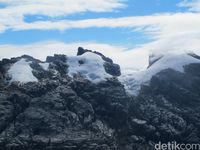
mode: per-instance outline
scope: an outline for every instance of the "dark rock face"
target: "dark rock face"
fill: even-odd
[[[129,99],[120,83],[116,81],[111,81],[102,83],[97,86],[92,84],[80,77],[77,77],[73,82],[68,78],[62,78],[62,80],[52,80],[57,83],[50,88],[49,81],[36,84],[32,84],[30,83],[16,87],[12,85],[1,91],[1,102],[0,104],[1,108],[0,115],[1,113],[0,132],[0,145],[2,149],[19,149],[23,150],[30,149],[76,149],[91,150],[96,149],[101,150],[116,149],[116,146],[114,138],[115,129],[121,128],[121,127],[126,125],[127,107],[127,103]],[[41,86],[41,92],[38,87],[38,86]],[[33,90],[35,89],[39,90],[38,92]],[[109,90],[110,86],[113,88]]]
[[[94,84],[78,75],[72,80],[67,74],[68,67],[66,63],[67,56],[61,55],[56,55],[52,57],[47,57],[47,61],[49,64],[49,69],[45,70],[38,64],[42,62],[29,57],[23,57],[33,62],[29,65],[33,70],[33,75],[37,78],[39,82],[20,84],[16,82],[9,84],[6,83],[6,72],[13,63],[17,62],[20,58],[9,60],[4,60],[0,62],[1,66],[1,72],[2,76],[0,92],[0,149],[4,150],[9,149],[18,150],[25,150],[29,149],[40,150],[48,149],[57,150],[63,149],[76,150],[80,149],[83,150],[115,150],[117,147],[115,138],[116,130],[119,130],[121,127],[126,125],[127,119],[129,97],[127,96],[123,87],[117,80],[113,78],[98,84]]]
[[[47,56],[46,61],[47,62],[53,62],[60,61],[58,62],[62,61],[60,62],[66,62],[67,59],[65,55],[59,55],[55,54],[54,56]]]
[[[163,56],[164,55],[159,55],[159,56],[152,54],[149,56],[149,64],[147,68],[149,68],[155,63],[160,60]]]
[[[200,86],[199,88],[200,80],[200,64],[191,64],[185,67],[185,73],[181,73],[170,69],[164,70],[152,78],[149,86],[144,86],[140,92],[139,96],[131,102],[130,107],[130,116],[137,116],[140,120],[144,120],[147,122],[143,125],[138,127],[142,129],[142,133],[139,129],[136,134],[145,137],[150,140],[157,141],[167,142],[168,141],[176,141],[182,143],[200,143],[200,124],[199,120],[200,112]]]
[[[92,83],[81,76],[77,74],[73,79],[67,75],[67,71],[68,67],[66,63],[67,56],[62,55],[56,55],[53,57],[48,57],[49,69],[45,70],[39,65],[40,61],[32,58],[25,57],[32,60],[31,66],[33,70],[33,73],[39,82],[21,84],[14,82],[10,84],[7,83],[6,72],[8,68],[20,58],[7,59],[0,61],[0,76],[1,74],[0,87],[0,150],[123,150],[154,150],[154,143],[163,142],[176,141],[182,143],[200,143],[200,85],[200,64],[192,64],[185,66],[185,73],[181,73],[170,69],[164,70],[156,75],[152,78],[149,85],[143,85],[139,95],[135,97],[128,95],[125,90],[123,85],[115,78],[111,78],[106,81],[103,81],[97,84]]]
[[[117,64],[112,63],[108,62],[106,62],[105,64],[104,62],[104,67],[106,72],[111,75],[116,76],[120,76],[121,74],[120,70],[120,66]]]
[[[192,52],[188,53],[188,55],[200,60],[200,56]]]
[[[81,47],[78,48],[77,56],[82,55],[87,52],[93,52],[90,50],[88,50]]]

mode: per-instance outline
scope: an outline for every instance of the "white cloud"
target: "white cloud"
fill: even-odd
[[[198,12],[200,12],[200,0],[184,0],[179,4],[178,5],[178,6],[183,7],[185,7],[189,9],[189,11]]]
[[[147,35],[151,38],[155,40],[161,40],[161,39],[166,41],[172,39],[186,39],[188,42],[193,40],[199,38],[200,30],[199,25],[200,27],[200,13],[181,13],[161,14],[145,16],[135,16],[116,18],[99,18],[93,19],[75,20],[41,21],[37,21],[30,23],[24,22],[24,15],[31,14],[41,14],[54,17],[58,16],[67,15],[74,13],[86,12],[88,11],[95,12],[110,11],[114,10],[118,8],[124,7],[123,0],[90,0],[86,1],[78,0],[42,0],[44,1],[36,0],[0,0],[0,2],[6,3],[8,5],[6,8],[0,9],[0,32],[4,32],[6,29],[19,30],[28,30],[32,29],[45,30],[65,30],[75,28],[89,28],[93,27],[100,28],[106,27],[107,28],[129,28],[134,31],[141,32]],[[191,4],[187,1],[183,1],[180,5],[184,6]],[[190,3],[198,2],[197,0]]]
[[[15,14],[20,16],[29,15],[43,15],[51,17],[55,17],[64,16],[77,13],[92,12],[107,12],[112,11],[116,9],[125,7],[125,4],[121,1],[123,0],[0,0],[0,3],[2,3],[6,4],[6,8],[0,9],[5,13],[9,13],[10,15]]]
[[[14,29],[18,30],[21,28],[26,29],[30,29],[30,28],[34,29],[35,27],[40,28],[48,29],[61,27],[61,29],[80,28],[101,27],[116,28],[129,28],[135,31],[142,32],[146,34],[155,40],[153,42],[142,45],[140,49],[144,49],[148,51],[158,51],[162,52],[166,51],[183,50],[181,51],[188,50],[192,50],[196,51],[200,49],[200,30],[199,25],[200,27],[200,20],[197,18],[200,18],[200,13],[176,13],[174,14],[161,14],[149,16],[134,17],[112,18],[89,19],[87,20],[71,21],[49,22],[39,22],[35,24],[30,25],[19,26]]]
[[[175,14],[162,14],[149,16],[133,17],[110,18],[107,18],[89,19],[72,21],[68,20],[58,21],[56,22],[42,21],[29,24],[26,23],[13,26],[14,30],[36,29],[42,29],[46,30],[55,29],[65,30],[63,29],[80,28],[102,27],[113,28],[131,28],[135,29],[135,27],[137,31],[143,32],[146,34],[152,35],[159,38],[173,36],[178,34],[180,35],[184,33],[189,33],[200,32],[200,27],[199,29],[200,22],[199,18],[200,14],[192,13],[177,13]]]
[[[32,25],[34,24],[26,24],[24,20],[26,15],[42,15],[53,18],[56,17],[60,17],[67,16],[73,14],[89,12],[98,12],[96,13],[105,12],[110,12],[115,11],[126,6],[124,3],[124,0],[0,0],[0,4],[1,3],[5,4],[5,6],[6,7],[0,8],[0,32],[4,32],[7,29],[12,29],[16,27],[17,26]],[[42,25],[47,23],[43,23],[39,24],[37,23],[34,25]],[[59,29],[58,25],[56,28]],[[41,27],[40,29],[45,29]],[[37,26],[35,27],[37,30]]]
[[[131,28],[135,30],[136,31],[144,32],[146,34],[153,36],[153,38],[158,38],[177,35],[178,34],[180,35],[184,33],[190,33],[199,32],[200,30],[199,26],[200,24],[200,19],[199,21],[200,14],[198,13],[184,13],[166,14],[162,14],[146,16],[127,17],[115,18],[102,18],[92,19],[76,20],[72,21],[72,20],[49,21],[38,21],[30,23],[27,23],[22,20],[20,21],[16,21],[21,19],[19,18],[12,19],[8,17],[4,16],[0,13],[0,16],[2,16],[0,20],[0,27],[2,30],[6,28],[9,28],[15,30],[28,30],[30,29],[49,30],[55,29],[60,30],[64,30],[74,28],[88,28],[95,27],[100,28],[104,27],[111,28]]]

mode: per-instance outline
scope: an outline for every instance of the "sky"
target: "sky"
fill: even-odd
[[[178,52],[193,51],[200,54],[200,4],[200,0],[86,0],[0,0],[0,59],[14,57],[26,54],[31,55],[42,60],[48,55],[58,54],[75,55],[79,46],[89,49],[99,51],[112,58],[115,62],[120,64],[122,68],[130,68],[140,70],[145,69],[148,65],[148,58],[151,53],[157,53]]]

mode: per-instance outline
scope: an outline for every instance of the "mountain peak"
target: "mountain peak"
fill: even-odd
[[[60,55],[56,54],[53,56],[47,56],[46,60],[47,61],[43,62],[32,57],[27,55],[24,55],[20,57],[8,59],[5,59],[0,62],[2,64],[1,66],[4,71],[4,75],[1,76],[6,76],[6,80],[9,80],[9,82],[15,82],[13,81],[25,83],[30,82],[36,82],[39,80],[55,76],[69,76],[73,78],[73,76],[78,74],[91,81],[92,82],[97,83],[112,77],[118,76],[121,74],[119,65],[113,63],[112,59],[109,58],[98,52],[84,49],[79,47],[77,56],[72,56]]]
[[[164,70],[171,69],[180,73],[185,73],[185,66],[189,65],[190,64],[199,64],[200,62],[199,56],[193,53],[167,53],[165,54],[151,54],[149,57],[149,65],[147,69],[142,71],[135,72],[135,70],[133,73],[126,75],[126,73],[121,77],[119,78],[120,80],[125,86],[128,92],[134,95],[136,95],[139,93],[141,85],[146,84],[147,84],[151,81],[152,77],[157,75],[159,73]]]
[[[149,58],[149,67],[153,64],[157,62],[160,63],[161,60],[166,59],[170,59],[167,64],[171,63],[171,60],[172,62],[173,60],[175,65],[179,62],[186,63],[186,64],[188,63],[189,64],[193,62],[194,60],[194,63],[199,60],[200,60],[200,56],[199,56],[193,52],[172,53],[169,52],[164,54],[163,53],[159,54],[160,53],[156,54],[156,53],[150,55]],[[184,58],[188,58],[185,61]],[[178,57],[180,59],[178,60],[177,59]],[[176,62],[174,61],[176,60],[178,61]],[[182,56],[183,58],[181,58]]]
[[[147,149],[154,149],[151,143],[155,143],[159,141],[175,141],[191,143],[200,142],[200,130],[199,126],[200,122],[199,118],[200,114],[199,110],[200,90],[200,60],[198,56],[193,54],[168,54],[161,57],[151,56],[152,62],[151,66],[144,71],[131,73],[119,76],[113,75],[116,71],[120,72],[119,68],[111,61],[107,60],[103,54],[90,50],[77,56],[72,56],[60,55],[48,56],[45,62],[33,58],[29,56],[24,56],[0,61],[0,141],[1,149],[25,150],[29,149],[38,150],[50,149],[58,150],[63,149],[86,150],[137,150],[141,149],[141,145],[147,145]]]

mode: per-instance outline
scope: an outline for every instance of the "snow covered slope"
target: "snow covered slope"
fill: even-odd
[[[39,63],[39,64],[44,70],[48,70],[49,66],[49,63]]]
[[[32,72],[36,72],[36,75],[41,74],[39,75],[49,74],[47,73],[52,74],[49,72],[53,71],[59,73],[60,71],[65,72],[71,77],[73,78],[75,74],[80,74],[80,75],[94,83],[97,83],[101,81],[105,81],[108,78],[112,78],[113,76],[107,72],[105,67],[106,61],[102,59],[101,55],[96,54],[92,52],[87,52],[83,54],[78,56],[69,56],[69,57],[64,55],[62,56],[57,55],[55,56],[51,56],[52,61],[48,62],[42,62],[33,58],[28,56],[24,57],[18,58],[19,60],[13,64],[11,66],[7,72],[8,72],[8,76],[11,78],[10,82],[14,82],[15,81],[23,83],[32,82],[38,82],[38,78],[34,76]],[[115,65],[111,63],[110,68],[110,70]],[[30,66],[31,63],[33,63],[32,68]],[[64,67],[58,66],[60,65],[64,65]],[[60,60],[60,63],[56,63],[59,62]],[[41,78],[41,76],[38,77]],[[42,68],[43,70],[40,69]]]
[[[161,58],[161,55],[158,55],[158,59],[157,60],[155,55],[154,57],[154,61],[155,59],[156,61],[150,65],[150,67],[143,71],[137,72],[128,73],[124,72],[124,73],[119,79],[124,85],[126,89],[129,93],[133,95],[137,95],[140,89],[141,84],[148,84],[148,81],[150,81],[152,77],[153,76],[160,72],[160,71],[171,68],[182,73],[184,73],[184,66],[194,63],[200,63],[200,59],[198,59],[194,57],[189,54],[183,53],[185,54],[169,54],[163,55]]]
[[[96,83],[102,81],[107,79],[105,78],[111,78],[112,76],[107,73],[106,72],[104,66],[105,61],[98,55],[90,52],[88,52],[81,55],[72,57],[68,57],[67,59],[67,63],[69,66],[68,71],[68,75],[72,77],[73,77],[74,74],[80,74],[92,82]]]
[[[9,82],[13,82],[15,81],[24,83],[29,82],[36,82],[38,81],[36,77],[32,74],[32,67],[31,69],[30,64],[31,62],[26,60],[26,59],[23,58],[21,59],[12,65],[8,71],[9,76],[11,77],[11,81]]]
[[[29,57],[22,57],[17,59],[18,61],[11,65],[11,66],[7,72],[11,78],[10,83],[15,81],[24,83],[31,82],[38,82],[38,80],[47,78],[51,73],[51,71],[57,72],[59,77],[59,73],[66,75],[66,74],[73,78],[75,74],[79,74],[94,83],[97,83],[101,81],[105,81],[109,78],[116,77],[118,76],[111,73],[112,71],[116,74],[116,68],[120,73],[120,67],[115,67],[117,66],[111,61],[107,61],[107,59],[103,59],[102,55],[98,55],[98,53],[90,52],[87,51],[81,55],[75,56],[70,56],[70,57],[63,55],[58,55],[50,57],[50,61],[42,62],[33,58]],[[184,73],[184,66],[193,63],[200,63],[200,57],[194,54],[182,53],[184,54],[179,54],[151,55],[149,62],[149,66],[146,70],[142,71],[122,71],[122,75],[118,77],[119,80],[125,87],[128,92],[133,95],[137,95],[140,90],[142,84],[148,84],[152,77],[161,71],[170,68],[182,73]],[[33,65],[30,66],[31,62]],[[33,76],[36,75],[37,77]]]

